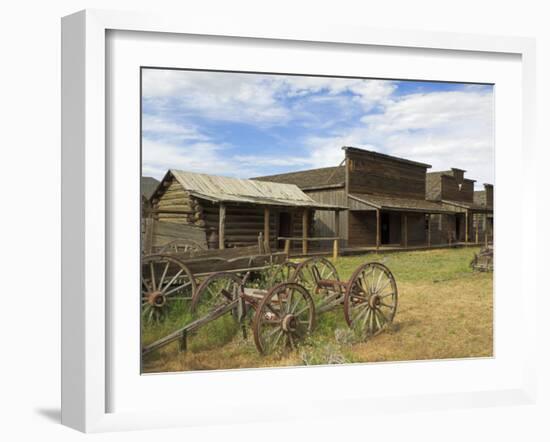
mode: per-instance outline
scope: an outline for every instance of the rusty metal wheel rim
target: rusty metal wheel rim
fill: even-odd
[[[187,266],[172,256],[158,255],[149,255],[142,258],[141,267],[141,296],[142,314],[144,318],[149,321],[158,321],[164,319],[175,303],[190,302],[196,288],[196,284],[193,275]]]
[[[273,287],[266,295],[257,308],[253,323],[254,342],[260,354],[266,355],[288,348],[295,349],[299,342],[312,332],[315,325],[315,306],[312,297],[304,287],[296,283],[286,282]]]
[[[398,292],[394,276],[386,266],[380,263],[366,263],[358,268],[349,280],[344,299],[344,313],[345,319],[349,326],[359,332],[365,338],[378,335],[392,323],[397,310]]]

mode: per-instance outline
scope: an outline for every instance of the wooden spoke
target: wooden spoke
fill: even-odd
[[[366,338],[376,335],[392,323],[397,309],[398,294],[395,279],[387,267],[379,263],[366,263],[358,268],[349,280],[344,298],[344,313],[346,321],[350,327],[356,328]],[[386,292],[389,288],[390,292]]]
[[[333,264],[325,258],[316,257],[308,259],[299,264],[292,277],[292,281],[302,285],[306,288],[313,297],[317,309],[321,310],[325,307],[331,308],[332,304],[337,305],[343,298],[342,288],[338,283],[330,287],[322,283],[328,281],[340,281],[337,271]]]
[[[168,261],[165,266],[165,268],[162,274],[161,278],[159,282],[159,289],[162,289],[162,286],[167,273],[170,266],[170,264]]]
[[[296,283],[286,282],[273,287],[264,297],[257,308],[252,325],[253,329],[255,345],[260,353],[265,355],[278,351],[283,351],[286,347],[295,348],[299,340],[312,331],[315,321],[315,306],[312,298],[304,287]],[[270,316],[271,312],[277,314],[277,322]],[[275,313],[277,309],[273,305],[279,302],[279,313]]]
[[[296,268],[296,264],[287,260],[286,262],[280,265],[275,265],[271,271],[268,281],[268,287],[273,287],[283,282],[290,281],[294,272]]]
[[[150,264],[150,270],[152,287],[153,291],[155,291],[157,290],[156,285],[156,281],[154,269],[154,264],[152,261],[148,264]]]
[[[184,271],[184,269],[180,269],[171,279],[168,283],[163,289],[162,292],[165,293],[168,288],[173,284]]]
[[[221,272],[212,275],[203,281],[197,290],[193,298],[191,306],[191,311],[201,315],[206,315],[225,305],[228,305],[239,298],[242,281],[236,274]],[[237,306],[233,310],[233,316],[238,319]]]
[[[164,319],[169,312],[177,304],[186,303],[184,308],[188,308],[187,302],[190,300],[196,288],[195,280],[191,272],[185,265],[175,258],[167,255],[149,255],[142,258],[141,280],[142,280],[141,296],[143,319],[158,321]],[[165,285],[166,279],[170,281]]]

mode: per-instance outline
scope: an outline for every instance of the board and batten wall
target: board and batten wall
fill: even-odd
[[[344,186],[337,188],[333,188],[310,190],[305,189],[304,192],[315,201],[321,203],[346,207],[347,205],[347,198]],[[315,211],[313,236],[320,237],[334,237],[336,232],[335,225],[335,213],[331,210],[317,210]],[[339,216],[339,236],[343,239],[341,245],[345,247],[348,239],[348,210],[342,210]]]

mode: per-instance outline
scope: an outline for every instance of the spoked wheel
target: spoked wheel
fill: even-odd
[[[272,287],[283,282],[289,282],[291,279],[298,265],[289,261],[287,261],[279,265],[275,265],[271,271],[268,280],[268,286]]]
[[[339,283],[340,281],[337,271],[333,264],[325,258],[319,257],[308,259],[299,264],[292,277],[292,281],[303,285],[313,297],[317,311],[320,312],[328,310],[341,303],[343,295],[343,290]]]
[[[312,297],[304,287],[295,283],[286,282],[273,287],[266,295],[260,303],[256,311],[253,323],[253,329],[255,345],[261,354],[265,355],[288,348],[296,348],[297,344],[307,336],[313,330],[315,323],[315,307]]]
[[[191,305],[191,311],[196,315],[200,317],[211,314],[222,309],[226,306],[239,299],[242,282],[240,278],[236,275],[231,273],[219,272],[210,276],[202,282],[196,292]],[[239,303],[235,308],[231,309],[233,316],[238,319],[241,313],[239,305],[243,303]]]
[[[354,273],[348,283],[344,301],[344,312],[346,321],[348,325],[359,332],[363,337],[367,338],[378,334],[392,323],[396,312],[398,300],[398,291],[394,276],[387,267],[379,263],[368,263],[359,267]]]
[[[142,312],[144,319],[150,321],[157,321],[163,319],[170,310],[180,305],[184,308],[188,308],[194,292],[196,288],[196,284],[193,276],[189,268],[176,259],[172,257],[164,255],[150,255],[142,258],[141,275],[141,290]]]
[[[205,250],[205,248],[199,243],[193,240],[187,239],[176,239],[164,245],[159,251],[159,253],[164,254],[178,253]]]

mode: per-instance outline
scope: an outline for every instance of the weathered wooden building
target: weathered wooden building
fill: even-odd
[[[143,176],[145,177],[141,177],[141,183],[140,181],[141,191],[141,200],[142,218],[148,216],[148,213],[151,208],[150,198],[156,189],[160,182],[156,179],[152,177],[147,177]]]
[[[431,165],[353,147],[343,147],[345,158],[340,166],[323,168],[256,178],[257,180],[296,184],[309,196],[320,203],[344,206],[349,209],[340,215],[339,226],[335,226],[335,218],[319,212],[315,218],[315,234],[321,236],[333,236],[339,232],[347,247],[392,246],[415,246],[431,244],[430,217],[435,214],[443,214],[454,213],[438,202],[426,200],[426,172]]]
[[[271,248],[284,247],[278,237],[309,237],[313,234],[311,221],[317,211],[328,211],[332,217],[343,207],[317,202],[293,184],[272,183],[187,172],[176,170],[169,170],[151,197],[152,211],[155,220],[163,224],[191,226],[200,233],[211,248],[221,248],[242,246],[256,244],[261,232]],[[307,245],[304,241],[303,245],[307,252]]]
[[[454,168],[447,171],[427,173],[426,190],[426,198],[431,201],[438,202],[446,209],[453,213],[437,216],[432,219],[431,228],[435,243],[472,242],[479,242],[485,239],[485,234],[492,235],[492,231],[489,227],[488,217],[492,215],[492,185],[486,185],[486,190],[475,198],[474,185],[475,181],[464,177],[465,170]],[[486,204],[489,197],[490,203]]]

